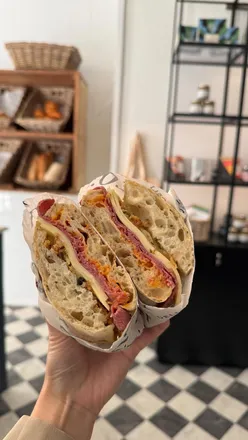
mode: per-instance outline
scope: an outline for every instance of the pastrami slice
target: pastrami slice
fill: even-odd
[[[108,193],[104,187],[96,187],[88,192],[80,202],[82,207],[82,211],[94,225],[98,231],[107,241],[126,267],[129,272],[141,295],[145,298],[146,296],[139,286],[139,279],[144,278],[145,282],[151,293],[151,300],[156,298],[156,302],[165,307],[169,304],[175,305],[180,297],[181,285],[180,278],[175,275],[175,268],[170,262],[161,255],[160,257],[162,261],[158,259],[154,248],[149,243],[147,248],[143,245],[143,241],[131,229],[134,226],[129,222],[124,213],[120,216],[121,207],[119,203],[119,198],[115,193],[111,192]],[[136,274],[132,275],[130,263],[126,263],[125,254],[132,252],[137,261],[132,263],[141,267],[140,272],[140,276]],[[111,237],[110,222],[115,225],[117,233],[113,232],[116,236],[115,238]],[[120,242],[118,238],[118,232],[122,238]],[[131,228],[125,223],[130,223]],[[122,249],[126,248],[123,255]],[[107,220],[107,215],[110,220]]]

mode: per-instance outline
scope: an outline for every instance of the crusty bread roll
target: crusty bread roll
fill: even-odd
[[[172,257],[176,263],[181,274],[186,275],[192,271],[194,266],[194,246],[193,239],[183,218],[177,210],[161,196],[154,191],[136,182],[127,180],[125,183],[125,190],[123,207],[129,219],[147,238],[156,248],[168,258]]]
[[[72,329],[75,334],[90,342],[101,343],[112,343],[124,329],[130,320],[137,306],[137,294],[128,273],[117,261],[115,256],[109,247],[81,214],[79,209],[74,204],[57,204],[50,200],[44,200],[38,208],[39,215],[36,226],[33,244],[34,254],[34,259],[41,277],[43,286],[48,299],[62,317]]]
[[[124,214],[120,219],[121,209],[116,198],[112,198],[113,194],[108,194],[105,188],[101,187],[90,191],[85,195],[81,201],[81,209],[83,213],[107,242],[126,268],[130,275],[135,285],[142,296],[143,301],[149,304],[159,304],[168,306],[178,304],[181,299],[181,280],[175,266],[166,258],[160,254],[155,255],[155,249],[148,243],[148,250],[145,244],[141,242],[138,236],[131,229],[133,224],[129,222],[131,227],[127,226],[123,220]]]
[[[56,309],[61,316],[73,330],[75,335],[82,338],[87,341],[101,343],[110,343],[114,341],[114,325],[109,323],[109,314],[107,310],[99,304],[93,292],[89,290],[82,280],[71,268],[66,261],[57,254],[53,248],[49,249],[43,245],[48,238],[48,233],[39,226],[35,229],[34,244],[34,250],[35,260],[41,277],[44,290],[49,301]],[[58,238],[53,245],[61,247],[61,255],[63,255],[64,247]]]
[[[32,156],[27,173],[27,179],[32,182],[38,180],[38,157],[40,157],[36,154]]]

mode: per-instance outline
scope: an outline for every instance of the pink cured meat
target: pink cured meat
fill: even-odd
[[[126,328],[130,320],[130,316],[128,312],[120,307],[119,306],[115,313],[112,313],[113,322],[118,329],[120,331],[124,331]]]
[[[108,284],[106,279],[87,259],[84,254],[84,247],[80,239],[78,239],[70,234],[63,225],[62,225],[57,221],[52,220],[50,217],[46,216],[46,212],[52,207],[55,202],[54,198],[41,201],[38,205],[37,210],[40,217],[57,228],[67,236],[70,241],[72,245],[78,260],[82,266],[86,268],[97,280],[109,298],[114,304],[111,308],[111,314],[113,321],[115,325],[119,331],[123,331],[131,319],[130,314],[119,306],[125,296],[121,289],[114,288]],[[125,323],[125,327],[123,327]]]
[[[99,187],[94,190],[102,190],[106,198],[106,206],[110,214],[112,220],[118,228],[139,250],[141,254],[142,254],[156,266],[158,270],[162,273],[168,287],[172,287],[174,289],[176,286],[176,281],[174,276],[164,266],[164,265],[145,249],[145,248],[139,240],[132,231],[128,229],[125,225],[121,223],[116,213],[115,212],[109,197],[107,197],[107,193],[106,189],[102,187]]]

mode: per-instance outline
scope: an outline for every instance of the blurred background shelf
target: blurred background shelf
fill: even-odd
[[[235,125],[240,122],[243,126],[248,126],[248,116],[241,116],[241,117],[234,115],[214,115],[196,114],[176,112],[169,119],[169,123],[192,124],[215,125],[222,125],[220,124],[229,125]]]
[[[231,180],[229,181],[208,181],[198,182],[186,180],[172,179],[168,178],[167,181],[167,182],[171,184],[192,185],[211,186],[230,186],[231,184]],[[239,181],[235,181],[233,185],[235,186],[242,187],[248,187],[248,182]]]
[[[6,131],[0,131],[0,138],[10,139],[14,139],[35,140],[41,140],[45,139],[52,140],[67,140],[72,141],[74,138],[74,133],[45,133],[31,132],[19,130],[8,130],[10,131],[4,130]]]
[[[33,192],[37,193],[41,191],[40,190],[28,188],[23,188],[10,183],[8,184],[0,184],[0,191],[6,191],[29,192]],[[77,191],[73,188],[69,188],[65,190],[67,191],[60,190],[56,191],[57,190],[53,190],[52,193],[59,194],[60,194],[63,192],[65,192],[69,194],[77,194]]]
[[[209,238],[209,240],[204,242],[196,242],[197,247],[202,247],[229,248],[234,249],[232,248],[239,249],[244,249],[248,250],[248,244],[244,244],[239,242],[230,243],[232,242],[227,242],[224,237],[219,236],[221,235],[216,234],[212,234]]]
[[[229,65],[233,67],[243,67],[243,57],[245,52],[246,46],[243,44],[228,45],[224,44],[202,43],[200,42],[180,42],[177,47],[174,53],[173,58],[173,64],[192,65],[197,66],[220,66],[224,67]]]

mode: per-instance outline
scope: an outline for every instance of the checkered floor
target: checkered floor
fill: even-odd
[[[216,439],[231,440],[248,440],[248,369],[243,371],[236,368],[226,368],[220,369],[195,366],[189,367],[162,365],[156,359],[154,348],[150,347],[142,351],[133,365],[118,392],[109,402],[102,411],[96,423],[92,440],[167,440],[172,438],[176,440],[212,440]],[[42,385],[44,376],[47,347],[47,328],[37,308],[6,308],[6,347],[8,359],[7,365],[9,388],[0,395],[0,439],[2,439],[21,416],[25,414],[30,414]]]

